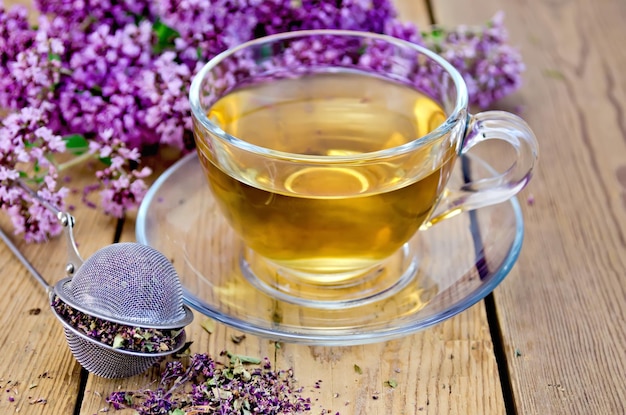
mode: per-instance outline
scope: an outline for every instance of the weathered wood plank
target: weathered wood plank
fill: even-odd
[[[626,412],[626,329],[626,201],[626,125],[624,121],[626,90],[622,69],[626,64],[622,43],[625,36],[626,3],[620,2],[483,0],[479,2],[455,2],[435,0],[435,17],[441,24],[478,23],[487,19],[498,9],[505,10],[512,43],[520,46],[527,66],[525,85],[519,93],[498,105],[504,108],[524,107],[523,116],[536,131],[540,142],[541,159],[538,171],[525,195],[534,194],[535,205],[525,207],[526,227],[525,245],[517,267],[495,294],[498,315],[503,329],[508,365],[517,411],[524,414],[614,414]]]
[[[311,398],[313,402],[312,414],[324,413],[361,414],[503,414],[504,407],[497,370],[483,307],[478,305],[437,327],[402,339],[373,345],[346,347],[306,346],[282,343],[279,350],[271,340],[248,335],[239,345],[232,342],[231,335],[241,333],[217,323],[212,334],[207,333],[199,324],[207,318],[198,313],[194,322],[188,329],[188,334],[194,342],[190,349],[192,353],[207,353],[217,357],[222,350],[229,350],[235,353],[270,358],[273,366],[279,369],[293,368],[300,385],[304,387],[303,395]],[[91,414],[107,405],[104,399],[109,393],[118,390],[135,390],[152,386],[158,374],[154,372],[124,380],[107,380],[90,376],[86,388],[81,414]],[[384,383],[392,378],[398,383],[394,389]],[[357,373],[353,365],[358,365],[363,373]],[[314,385],[320,380],[320,388]]]
[[[425,27],[430,25],[431,23],[428,9],[427,0],[410,1],[402,0],[395,0],[394,2],[399,14],[399,18],[403,21],[415,23],[420,27]]]
[[[80,385],[80,367],[69,350],[61,325],[50,310],[46,293],[4,244],[0,242],[0,271],[4,285],[3,299],[0,303],[0,345],[3,357],[0,361],[0,385],[5,391],[0,400],[0,413],[51,414],[69,414],[73,412]],[[82,256],[86,258],[103,246],[112,242],[115,228],[115,220],[104,216],[101,212],[87,208],[80,201],[80,192],[70,197],[70,203],[78,206],[74,213],[76,220],[75,236]],[[27,244],[19,237],[12,237],[12,230],[6,216],[2,214],[1,223],[3,231],[13,238],[18,247],[48,282],[52,284],[64,277],[67,252],[65,238],[61,236],[42,244]],[[89,172],[76,170],[71,173],[74,178],[68,187],[79,189],[88,182]]]

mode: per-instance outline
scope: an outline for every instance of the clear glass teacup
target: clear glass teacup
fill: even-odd
[[[421,46],[383,35],[350,31],[320,30],[284,33],[253,40],[218,55],[201,69],[191,85],[190,98],[197,152],[214,197],[228,222],[243,240],[246,248],[241,254],[240,269],[250,282],[280,299],[310,306],[357,304],[394,293],[414,277],[417,265],[407,242],[419,231],[458,213],[505,201],[517,194],[527,184],[537,157],[536,138],[525,122],[515,115],[497,110],[469,115],[467,89],[461,75],[444,59]],[[515,149],[515,162],[503,173],[453,189],[445,187],[456,159],[484,140],[503,140]]]

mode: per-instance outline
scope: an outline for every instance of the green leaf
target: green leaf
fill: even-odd
[[[260,52],[261,60],[265,60],[273,56],[274,53],[272,47],[274,45],[268,44],[267,44],[260,47]]]
[[[116,335],[114,338],[114,339],[112,347],[115,349],[119,349],[119,348],[123,347],[124,343],[124,338],[120,334],[116,334]]]
[[[442,40],[446,32],[442,29],[444,28],[437,27],[433,27],[432,30],[428,31],[422,31],[421,33],[422,37],[427,38],[429,38],[435,41],[437,41]]]
[[[62,137],[66,145],[66,149],[71,153],[75,155],[80,155],[88,151],[89,145],[87,139],[82,135],[78,134],[66,135],[68,136]]]
[[[157,42],[154,48],[154,53],[161,53],[164,49],[170,48],[174,46],[174,40],[181,35],[174,29],[166,25],[159,20],[156,20],[153,26],[153,30],[157,38]]]
[[[185,415],[185,413],[182,409],[178,408],[168,412],[168,415]]]
[[[241,363],[260,364],[262,360],[258,358],[249,356],[241,355],[234,354],[230,352],[227,352],[227,356],[230,358],[231,364],[235,364],[238,359]]]
[[[93,96],[102,96],[102,90],[101,86],[97,85],[94,86],[89,89],[89,90]]]
[[[445,40],[446,34],[445,29],[438,27],[434,27],[429,31],[423,31],[421,32],[423,40],[424,40],[428,47],[437,53],[441,53],[442,49],[441,44]]]
[[[106,165],[107,166],[111,166],[112,164],[112,159],[109,157],[99,157],[99,161]]]
[[[392,388],[396,388],[398,385],[397,381],[394,379],[390,379],[385,382],[385,385],[390,387]]]

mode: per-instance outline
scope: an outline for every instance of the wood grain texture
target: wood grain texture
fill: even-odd
[[[418,25],[418,27],[422,27],[429,26],[431,23],[429,14],[428,5],[426,0],[419,0],[415,1],[411,0],[395,0],[394,3],[398,11],[399,17],[402,21],[411,22]]]
[[[6,246],[0,246],[0,266],[4,288],[2,303],[0,307],[0,326],[3,330],[0,334],[0,345],[3,351],[3,357],[0,361],[0,385],[3,389],[0,401],[0,413],[20,412],[32,414],[51,413],[71,413],[78,388],[80,371],[78,365],[74,364],[63,334],[62,328],[47,306],[47,300],[44,290],[31,278],[29,273],[17,262]],[[47,256],[49,247],[39,246],[28,250],[29,256]],[[3,230],[9,229],[3,222]]]
[[[271,340],[249,335],[239,344],[234,344],[230,336],[243,334],[218,323],[210,334],[199,326],[207,318],[198,313],[194,322],[188,329],[188,334],[193,341],[190,351],[208,353],[215,357],[223,350],[260,357],[268,356],[274,367],[281,369],[293,368],[300,386],[304,387],[303,395],[311,398],[313,402],[311,414],[329,413],[360,414],[503,414],[504,410],[497,371],[483,307],[477,306],[430,330],[398,340],[366,346],[338,347],[306,346],[282,343],[279,350]],[[80,414],[92,414],[107,405],[104,399],[109,393],[118,390],[133,390],[153,386],[158,374],[157,370],[125,380],[108,380],[89,376]],[[393,389],[384,383],[393,378],[398,386]],[[358,365],[363,373],[355,372],[354,365]],[[314,385],[320,380],[320,388]],[[123,410],[120,414],[131,413]]]
[[[0,363],[0,385],[4,390],[0,396],[0,413],[45,414],[72,414],[79,391],[81,369],[69,349],[60,323],[49,308],[47,296],[44,290],[14,256],[4,244],[0,242],[0,267],[3,285],[3,294],[0,303],[0,345],[2,352]],[[69,202],[82,207],[74,212],[76,220],[75,235],[82,257],[87,258],[105,244],[110,244],[113,240],[115,220],[104,216],[98,211],[82,206],[77,194],[70,197]],[[65,266],[67,259],[66,241],[62,236],[41,244],[26,244],[18,237],[11,237],[30,262],[51,285],[65,276]],[[92,173],[84,169],[68,171],[74,179],[67,185],[71,188],[82,189]],[[4,232],[12,236],[12,229],[5,215],[2,215],[1,225]]]
[[[535,178],[523,195],[534,195],[535,205],[523,207],[526,221],[525,245],[517,266],[495,294],[498,317],[501,323],[517,413],[525,414],[626,414],[626,289],[626,181],[624,175],[626,168],[626,84],[622,69],[626,63],[622,42],[625,36],[626,3],[617,1],[589,2],[585,1],[487,0],[476,2],[436,0],[434,6],[436,20],[445,24],[482,22],[500,8],[506,12],[506,25],[510,30],[511,42],[520,46],[527,66],[524,86],[521,91],[498,105],[505,108],[523,106],[523,116],[535,130],[540,142],[541,160]]]

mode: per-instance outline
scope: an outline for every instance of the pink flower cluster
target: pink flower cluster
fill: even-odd
[[[48,235],[60,232],[61,228],[54,213],[43,205],[47,203],[59,209],[63,209],[68,189],[62,187],[57,190],[57,168],[49,161],[48,155],[65,151],[65,142],[45,125],[49,122],[45,104],[40,108],[27,107],[18,112],[8,115],[0,125],[0,208],[8,212],[17,233],[23,233],[28,241],[42,242],[46,240]],[[33,198],[23,187],[30,182],[38,183],[37,198]]]
[[[462,74],[467,85],[471,103],[485,109],[496,101],[518,89],[521,84],[521,74],[525,68],[519,52],[508,44],[508,35],[503,23],[504,14],[500,12],[484,27],[475,27],[461,26],[452,31],[435,30],[431,35],[425,38],[426,46],[437,52],[454,66]]]
[[[132,208],[144,198],[147,188],[143,179],[151,175],[151,169],[147,167],[135,169],[130,169],[130,163],[140,163],[140,154],[137,148],[130,149],[118,138],[113,136],[113,129],[108,129],[101,132],[98,140],[94,140],[89,143],[90,152],[97,155],[101,160],[105,160],[105,167],[96,172],[96,177],[99,181],[101,188],[102,206],[105,213],[117,217],[121,217],[127,209]],[[91,187],[85,190],[96,190]]]
[[[146,188],[144,181],[150,171],[142,167],[141,155],[153,154],[162,146],[172,146],[185,153],[193,148],[188,92],[192,77],[203,63],[231,46],[268,34],[303,29],[331,28],[383,33],[428,46],[448,59],[461,71],[469,86],[472,102],[485,106],[518,88],[523,67],[518,52],[506,44],[506,33],[499,15],[484,28],[421,33],[414,25],[401,22],[390,0],[120,0],[35,0],[41,16],[35,28],[29,25],[26,10],[18,6],[6,11],[0,4],[0,106],[19,115],[8,117],[2,123],[3,136],[13,136],[21,118],[40,110],[54,144],[40,137],[27,149],[32,158],[17,166],[9,159],[0,159],[2,183],[0,208],[10,213],[18,232],[24,232],[28,240],[41,240],[59,230],[38,207],[38,203],[27,198],[18,204],[11,186],[16,174],[26,174],[35,190],[60,204],[67,192],[56,188],[56,174],[65,167],[55,162],[54,154],[64,152],[81,159],[99,160],[104,163],[85,192],[100,190],[100,205],[106,213],[120,216],[140,203]],[[5,153],[19,154],[10,138],[3,143]],[[24,171],[33,171],[35,160],[46,167],[35,176]],[[383,61],[385,53],[364,58]],[[300,52],[324,55],[323,49]],[[75,148],[77,141],[84,149]]]

